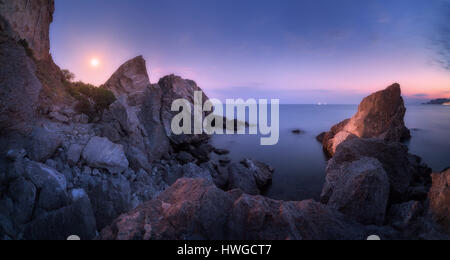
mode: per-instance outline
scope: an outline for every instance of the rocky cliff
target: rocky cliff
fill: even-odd
[[[16,0],[12,1],[8,0],[0,0],[0,15],[8,21],[12,29],[15,33],[14,37],[15,41],[24,40],[23,43],[27,45],[32,52],[33,57],[39,60],[44,60],[49,59],[50,42],[49,37],[49,31],[50,25],[53,19],[54,5],[54,0]]]

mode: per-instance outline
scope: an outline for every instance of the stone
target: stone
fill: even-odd
[[[450,234],[450,169],[449,169],[439,174],[432,174],[432,185],[431,189],[429,193],[430,205],[430,210],[435,220],[446,229],[447,233]]]
[[[35,127],[32,132],[30,136],[31,140],[28,149],[28,155],[31,160],[39,162],[44,162],[55,154],[57,150],[62,144],[62,137],[57,133],[46,128],[42,127]]]
[[[170,185],[174,184],[178,179],[183,178],[200,178],[205,179],[210,182],[213,183],[212,177],[210,172],[206,169],[205,168],[201,168],[195,164],[193,163],[187,163],[189,164],[181,165],[174,165],[169,168],[165,171],[163,173],[163,177],[164,181]]]
[[[76,122],[82,124],[88,124],[89,122],[89,117],[87,115],[83,114],[78,114],[80,115],[75,115],[74,120]]]
[[[403,99],[401,96],[401,89],[399,84],[394,84],[383,90],[375,93],[365,98],[359,106],[358,111],[350,120],[344,121],[337,125],[323,137],[323,141],[324,149],[332,156],[339,144],[351,137],[370,138],[376,138],[390,142],[401,142],[411,137],[410,130],[406,128],[404,118],[406,111]]]
[[[75,143],[75,144],[70,145],[67,151],[67,163],[69,163],[69,165],[74,166],[80,161],[81,155],[84,149],[84,146],[80,144]]]
[[[230,190],[235,189],[239,189],[248,194],[253,195],[259,195],[260,191],[257,184],[252,172],[241,163],[234,163],[228,166],[228,189]]]
[[[195,145],[190,146],[189,151],[192,155],[202,162],[206,162],[210,160],[210,155],[214,148],[211,144],[207,143],[201,143],[201,144],[194,146]]]
[[[337,210],[348,216],[348,217],[365,225],[383,225],[385,218],[389,197],[390,184],[386,173],[381,163],[377,160],[373,158],[364,157],[357,161],[354,161],[348,164],[341,165],[337,168],[327,167],[327,185],[334,185],[331,196],[326,185],[324,189],[324,194],[331,197],[326,205]]]
[[[149,77],[147,71],[146,63],[142,55],[128,61],[119,68],[113,75],[103,86],[105,88],[113,92],[117,98],[123,95],[127,95],[134,94],[137,92],[143,92],[150,87],[150,82]]]
[[[58,121],[62,123],[68,124],[69,122],[69,118],[67,116],[63,115],[58,112],[51,112],[49,115],[50,118],[54,120]]]
[[[7,159],[14,162],[15,161],[22,159],[27,155],[27,153],[25,149],[12,149],[8,151],[7,150],[6,157]]]
[[[231,152],[225,149],[214,149],[214,153],[216,153],[218,155],[226,155],[230,153]]]
[[[30,161],[27,161],[25,167],[26,177],[35,185],[37,189],[43,189],[47,185],[53,185],[57,186],[59,190],[67,190],[67,182],[64,176],[56,170],[43,164]]]
[[[39,207],[47,211],[50,211],[62,208],[62,207],[67,206],[69,202],[69,198],[68,195],[65,190],[62,190],[59,186],[52,183],[50,183],[45,186],[42,189],[39,194],[39,202],[38,200]]]
[[[84,149],[82,155],[83,159],[87,162],[89,166],[98,168],[102,168],[107,170],[113,174],[119,174],[125,171],[128,167],[129,163],[125,155],[124,150],[122,145],[115,144],[111,142],[106,138],[96,137],[92,137]]]

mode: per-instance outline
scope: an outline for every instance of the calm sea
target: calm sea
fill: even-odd
[[[316,141],[315,137],[320,133],[328,130],[335,124],[354,115],[357,110],[357,105],[280,105],[280,142],[274,146],[260,146],[260,136],[244,135],[217,135],[212,138],[213,144],[218,148],[224,148],[231,151],[229,157],[234,161],[239,161],[243,158],[250,158],[264,162],[275,168],[275,172],[272,185],[265,195],[274,199],[287,200],[319,199],[325,177],[326,157],[324,156],[321,144]],[[450,106],[433,106],[416,105],[407,107],[406,124],[412,131],[413,138],[407,144],[410,148],[411,153],[421,156],[428,165],[435,171],[440,171],[450,166]],[[291,133],[295,129],[301,129],[305,133],[298,135]]]

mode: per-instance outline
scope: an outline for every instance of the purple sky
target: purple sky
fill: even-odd
[[[56,1],[55,18],[51,28],[52,54],[57,64],[74,72],[79,80],[100,85],[126,60],[142,54],[146,59],[151,80],[154,84],[162,76],[173,73],[196,81],[211,98],[280,98],[282,103],[358,103],[363,96],[398,81],[409,101],[438,97],[450,97],[450,73],[439,66],[432,41],[441,16],[442,4],[447,0],[297,0],[293,1],[237,0],[75,0]],[[94,57],[100,61],[99,67],[92,67],[90,62]]]

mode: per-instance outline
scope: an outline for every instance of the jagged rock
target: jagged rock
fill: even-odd
[[[6,157],[7,159],[12,161],[16,161],[24,158],[27,154],[26,150],[24,149],[12,149],[8,151],[7,150]]]
[[[229,179],[228,182],[229,186],[228,189],[240,189],[246,193],[252,195],[257,195],[267,187],[271,182],[273,174],[273,169],[264,164],[260,162],[255,162],[251,160],[247,159],[239,163],[232,163],[228,168],[228,175]]]
[[[111,173],[115,174],[124,172],[128,168],[129,164],[124,152],[122,145],[115,144],[109,141],[107,138],[93,137],[86,146],[82,154],[83,158],[91,167],[95,167],[107,169]]]
[[[14,1],[2,1],[0,4],[0,16],[4,17],[9,23],[16,34],[15,40],[19,40],[23,39],[27,41],[29,48],[33,51],[33,55],[36,59],[41,60],[49,59],[50,42],[49,41],[49,28],[53,19],[54,5],[54,0],[16,0]]]
[[[161,118],[166,134],[173,144],[179,146],[189,144],[198,144],[209,139],[209,136],[205,134],[194,135],[192,134],[188,135],[184,134],[178,135],[173,134],[171,127],[173,117],[180,112],[171,111],[173,101],[180,99],[186,99],[191,105],[192,116],[194,113],[193,109],[194,101],[194,91],[203,91],[193,80],[186,80],[174,75],[170,75],[160,79],[158,84],[162,91]],[[209,99],[203,92],[203,102]],[[192,122],[192,133],[194,133],[194,122]],[[201,114],[205,117],[205,112]]]
[[[327,169],[327,175],[333,176],[332,170],[340,168],[364,157],[369,157],[377,159],[382,165],[388,176],[390,185],[390,202],[394,204],[416,200],[413,191],[418,187],[422,187],[425,190],[429,188],[431,183],[430,176],[431,170],[426,165],[422,164],[419,157],[408,154],[408,149],[405,145],[398,143],[389,143],[385,141],[377,139],[365,139],[357,138],[343,142],[338,148],[333,158],[328,162]],[[321,201],[327,203],[334,188],[332,177],[327,177],[327,182],[323,190]]]
[[[218,155],[226,155],[230,153],[231,152],[225,149],[214,149],[214,153],[216,153]]]
[[[119,68],[113,75],[103,86],[105,88],[113,92],[116,97],[118,98],[123,95],[127,96],[132,94],[135,95],[139,92],[143,92],[150,87],[150,82],[149,77],[147,71],[146,63],[142,55],[128,61]]]
[[[101,238],[106,240],[155,239],[176,239],[187,240],[191,239],[240,240],[269,240],[292,239],[320,240],[327,239],[363,239],[367,237],[362,226],[356,223],[345,220],[344,216],[339,213],[313,201],[297,202],[289,202],[275,201],[259,196],[251,196],[234,191],[227,193],[219,189],[204,179],[180,179],[156,199],[146,203],[131,212],[121,216],[101,232]]]
[[[363,138],[376,138],[384,140],[388,142],[398,142],[403,141],[410,137],[410,131],[406,127],[404,121],[406,110],[403,99],[401,96],[401,89],[399,84],[395,84],[382,91],[377,92],[365,98],[359,106],[357,114],[350,119],[342,122],[332,128],[331,131],[317,139],[323,139],[323,145],[325,150],[331,155],[335,154],[336,149],[341,143],[350,138],[358,137]]]
[[[210,154],[213,152],[214,148],[211,144],[207,143],[202,143],[195,146],[193,145],[189,146],[189,152],[201,162],[206,162],[210,160]]]
[[[322,196],[329,197],[327,205],[343,213],[349,217],[365,225],[382,225],[384,222],[388,203],[390,186],[388,177],[381,163],[377,160],[373,158],[364,157],[358,160],[341,165],[331,164],[327,169],[326,184],[324,188],[324,192]]]
[[[439,174],[432,174],[432,186],[429,194],[430,204],[430,208],[432,213],[435,220],[445,228],[448,234],[450,234],[450,169],[449,169]]]
[[[23,234],[23,239],[30,240],[65,240],[72,235],[77,235],[83,240],[91,240],[96,238],[96,223],[89,198],[83,190],[77,189],[71,192],[73,201],[71,205],[65,207],[40,216],[25,226]]]
[[[39,162],[44,162],[55,154],[57,150],[62,144],[62,137],[57,133],[46,128],[42,127],[35,127],[32,132],[30,136],[31,140],[28,149],[28,155],[31,160]]]
[[[74,122],[82,124],[88,124],[89,122],[89,117],[87,115],[83,114],[78,114],[80,115],[75,115],[74,120]]]

